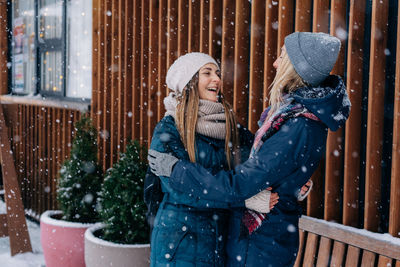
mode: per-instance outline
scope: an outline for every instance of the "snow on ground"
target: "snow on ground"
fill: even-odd
[[[18,254],[12,258],[10,252],[10,247],[9,238],[7,237],[0,238],[0,263],[1,267],[43,267],[45,266],[43,254],[41,245],[40,240],[40,229],[38,224],[27,219],[27,221],[31,242],[33,253]],[[5,203],[0,199],[0,215],[6,212]]]

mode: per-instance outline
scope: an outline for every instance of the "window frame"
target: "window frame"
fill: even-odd
[[[44,39],[40,39],[40,23],[41,15],[40,17],[41,0],[34,0],[34,25],[35,35],[34,42],[36,51],[34,53],[36,57],[35,78],[36,83],[32,91],[16,92],[14,90],[14,70],[14,64],[12,64],[9,72],[8,73],[10,83],[8,84],[10,95],[23,96],[28,97],[33,95],[35,96],[40,95],[44,99],[47,97],[55,99],[83,103],[91,103],[91,97],[89,98],[73,97],[67,96],[67,70],[68,64],[67,37],[67,8],[69,0],[60,0],[62,5],[62,27],[61,38]],[[62,86],[60,91],[54,91],[44,90],[42,87],[42,70],[43,66],[42,61],[42,51],[61,51],[62,70],[61,71],[63,78]],[[13,29],[15,16],[14,5],[11,0],[9,0],[8,3],[10,8],[8,11],[10,19],[8,23],[10,29]],[[11,31],[9,34],[9,62],[13,62],[14,50],[12,45],[13,39],[13,34]],[[25,0],[17,0],[21,2]]]
[[[37,83],[36,89],[37,93],[45,97],[47,96],[61,98],[66,98],[66,42],[66,15],[67,17],[66,2],[67,0],[60,0],[62,3],[62,30],[60,39],[56,38],[48,39],[40,39],[40,18],[39,12],[41,8],[41,0],[37,0],[35,4],[36,4],[36,38],[37,70]],[[62,64],[62,71],[63,81],[62,86],[60,91],[56,92],[42,89],[42,67],[43,69],[42,60],[42,51],[61,51],[62,56],[61,61],[65,64]]]

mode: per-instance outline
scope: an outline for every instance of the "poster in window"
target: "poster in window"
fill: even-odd
[[[15,18],[14,21],[14,28],[13,32],[14,36],[14,54],[24,53],[23,52],[23,48],[24,34],[24,27],[23,18],[21,17],[19,18]]]
[[[24,90],[24,67],[23,54],[16,54],[18,55],[14,55],[14,91],[17,93],[23,92]]]

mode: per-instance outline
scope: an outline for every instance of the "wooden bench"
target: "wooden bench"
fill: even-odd
[[[313,218],[306,216],[302,216],[299,223],[300,233],[300,244],[298,256],[294,267],[305,266],[359,266],[400,267],[400,238],[396,238],[388,234],[381,234],[375,233],[365,230]]]

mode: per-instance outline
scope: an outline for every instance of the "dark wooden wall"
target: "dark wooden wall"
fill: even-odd
[[[400,66],[394,62],[400,62],[399,27],[397,19],[400,11],[397,1],[362,0],[340,1],[307,0],[301,1],[223,0],[93,0],[93,87],[91,114],[99,133],[100,162],[105,170],[118,159],[119,152],[123,151],[128,139],[136,139],[148,146],[154,126],[164,113],[163,99],[166,95],[165,75],[168,68],[177,57],[191,51],[207,52],[221,62],[224,94],[233,105],[240,121],[256,132],[258,116],[267,105],[266,100],[275,72],[272,66],[286,35],[294,31],[322,31],[338,36],[342,41],[342,50],[333,72],[344,77],[352,103],[352,111],[345,128],[329,134],[326,154],[313,178],[315,186],[306,204],[306,213],[312,216],[374,231],[386,232],[399,237],[400,226]],[[70,141],[73,134],[73,124],[80,115],[79,110],[24,104],[6,105],[17,171],[21,180],[26,208],[38,214],[47,209],[55,208],[54,191],[60,162],[68,155]],[[1,92],[7,92],[7,60],[2,52],[0,56],[0,76]],[[5,0],[0,2],[0,12],[4,15],[0,21],[0,48],[6,50]]]
[[[92,104],[92,115],[101,134],[101,146],[100,157],[104,168],[108,168],[117,158],[129,138],[139,139],[145,145],[149,144],[154,126],[162,118],[164,111],[162,100],[166,96],[165,75],[168,68],[177,57],[191,51],[206,52],[221,61],[223,89],[228,99],[233,105],[240,121],[246,125],[254,132],[257,128],[258,116],[267,105],[268,89],[275,74],[272,64],[283,43],[284,37],[294,31],[326,32],[338,36],[342,41],[342,49],[333,73],[344,76],[353,107],[345,128],[329,133],[326,155],[313,177],[315,185],[306,205],[308,215],[374,231],[387,231],[398,237],[400,231],[399,112],[399,66],[390,78],[387,74],[388,61],[399,55],[398,33],[389,32],[389,23],[397,24],[398,6],[397,1],[337,1],[307,0],[303,1],[239,0],[235,1],[139,0],[127,1],[94,0],[93,15],[93,74],[94,82]],[[398,43],[393,52],[387,50],[392,42]],[[384,148],[388,141],[392,147],[391,152]],[[384,129],[389,129],[389,135],[384,136]],[[395,40],[388,43],[389,36]],[[390,190],[383,189],[389,184]]]

